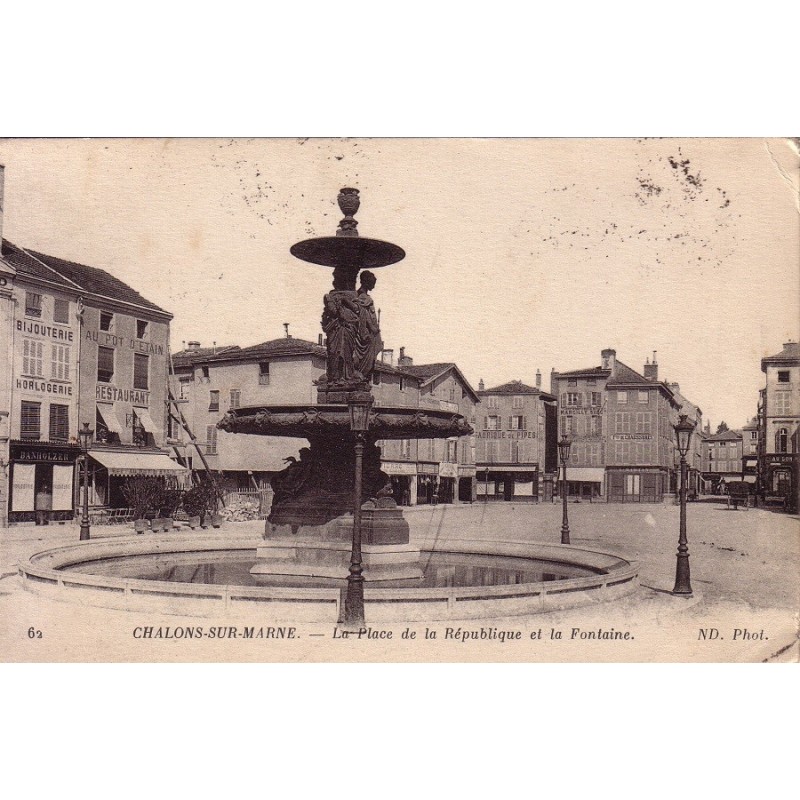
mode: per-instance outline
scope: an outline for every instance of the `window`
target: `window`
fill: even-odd
[[[70,378],[70,370],[69,366],[70,356],[70,347],[65,345],[53,344],[51,347],[51,377],[56,380],[68,381]]]
[[[512,463],[520,463],[520,446],[518,441],[514,440],[511,443],[511,459]]]
[[[617,391],[617,404],[627,404],[627,391]]]
[[[207,366],[202,366],[201,369],[201,374],[202,378],[208,380],[209,378],[209,367]]]
[[[511,416],[509,420],[509,430],[524,430],[525,426],[523,416]]]
[[[61,299],[56,298],[54,301],[54,306],[53,319],[55,323],[65,324],[69,324],[69,300]]]
[[[573,387],[577,387],[578,383],[576,378],[569,378],[568,381],[568,386]]]
[[[49,434],[50,441],[66,441],[69,436],[69,430],[68,413],[69,409],[68,405],[50,404]]]
[[[144,339],[147,335],[148,327],[148,321],[138,320],[136,322],[136,338],[140,339]]]
[[[602,418],[597,415],[592,415],[591,420],[590,435],[594,436],[598,436],[602,435]]]
[[[35,440],[40,438],[40,423],[41,403],[35,402],[22,401],[21,406],[21,439]]]
[[[561,431],[562,435],[570,435],[574,432],[573,417],[565,415],[561,417]]]
[[[777,415],[787,415],[791,414],[792,402],[792,392],[781,391],[774,394],[775,400],[775,408],[774,413]]]
[[[134,408],[132,412],[132,427],[133,431],[132,436],[133,444],[142,447],[148,445],[148,435],[142,421]]]
[[[512,408],[519,409],[523,408],[524,400],[523,396],[514,396],[512,400]]]
[[[111,331],[113,323],[113,314],[106,312],[100,312],[100,331]]]
[[[25,315],[32,317],[42,317],[42,297],[40,294],[31,292],[26,292],[26,302]]]
[[[399,380],[399,387],[401,392],[404,392],[406,388],[406,384],[405,377],[400,375]]]
[[[98,367],[97,378],[98,382],[103,382],[108,383],[112,382],[114,374],[114,349],[100,346],[98,348]]]
[[[188,380],[180,380],[179,383],[179,399],[183,400],[187,400],[189,398],[189,394],[190,384]]]
[[[581,405],[581,398],[580,393],[569,392],[565,394],[565,405],[569,407],[576,407]]]
[[[499,408],[499,398],[495,396],[491,396],[487,398],[487,408],[494,409]]]
[[[140,354],[134,354],[133,388],[137,389],[148,390],[149,356]]]
[[[651,412],[636,412],[636,420],[635,424],[636,428],[635,433],[649,434],[651,431]]]
[[[756,431],[751,431],[750,436],[751,440],[757,440],[758,436],[758,432]]]
[[[591,394],[591,405],[595,407],[600,407],[602,404],[602,393],[594,391]]]
[[[206,454],[213,455],[217,455],[217,429],[215,425],[207,425]]]
[[[270,366],[269,362],[263,362],[259,364],[259,385],[270,385]],[[378,374],[374,372],[373,375],[373,382],[375,382],[375,378]]]
[[[647,404],[649,401],[649,391],[638,391],[638,403]]]
[[[775,453],[788,453],[788,428],[781,428],[776,432],[775,441]]]
[[[406,460],[410,460],[411,456],[411,440],[407,439],[401,439],[400,442],[400,458]]]
[[[208,411],[219,411],[219,398],[220,392],[217,390],[211,390],[209,394],[210,395]]]
[[[790,383],[790,373],[787,369],[786,371],[778,371],[777,375],[777,379],[779,383]]]
[[[491,415],[486,417],[486,423],[485,430],[500,430],[499,417],[495,415]]]
[[[456,387],[452,383],[449,389],[449,397],[451,402],[455,402],[456,397],[455,396]]]
[[[630,474],[625,476],[626,481],[625,486],[625,493],[628,495],[639,495],[640,491],[640,475],[632,475]]]
[[[452,440],[448,440],[446,444],[446,458],[447,462],[452,463],[457,463],[457,441]]]
[[[240,390],[236,389],[232,389],[230,392],[230,408],[235,409],[240,407]]]
[[[630,433],[631,418],[631,414],[624,412],[617,412],[615,415],[615,434]]]
[[[22,371],[24,375],[39,376],[43,376],[43,342],[29,339],[23,339],[23,360]]]

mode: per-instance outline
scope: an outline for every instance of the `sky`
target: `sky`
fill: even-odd
[[[532,385],[538,368],[548,389],[549,373],[599,365],[602,348],[616,348],[618,359],[639,371],[656,350],[660,379],[679,383],[682,394],[702,409],[706,420],[738,428],[754,415],[763,377],[760,360],[800,334],[800,241],[797,143],[784,139],[309,139],[0,140],[0,163],[5,165],[4,237],[23,247],[106,269],[173,314],[172,351],[188,340],[244,346],[283,336],[286,321],[293,336],[317,340],[323,295],[331,286],[331,270],[296,260],[288,250],[297,240],[334,234],[341,215],[335,201],[340,186],[360,189],[359,233],[403,246],[406,260],[377,271],[376,301],[386,347],[404,347],[416,363],[455,361],[475,388],[482,378],[488,387],[516,378]]]

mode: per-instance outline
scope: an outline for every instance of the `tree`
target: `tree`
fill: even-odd
[[[717,427],[716,434],[718,434],[723,433],[729,431],[729,427],[725,421],[721,421]]]

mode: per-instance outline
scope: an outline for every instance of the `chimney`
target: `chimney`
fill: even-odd
[[[200,349],[200,342],[198,341],[189,341],[187,344],[187,349],[190,351],[195,351]]]
[[[4,171],[5,167],[0,163],[0,255],[2,255],[3,218],[4,196]]]
[[[677,383],[671,382],[673,383],[668,383],[668,387],[675,393],[680,393],[680,385]]]
[[[318,335],[318,345],[321,346],[323,345],[323,334],[321,333],[319,334]]]
[[[213,341],[212,344],[212,353],[215,354],[216,354],[216,341]]]
[[[550,380],[550,386],[549,390],[550,394],[557,395],[557,388],[556,384],[557,378],[557,374],[554,368],[555,367],[551,367]]]
[[[658,382],[658,366],[656,356],[658,351],[653,351],[653,357],[652,364],[648,358],[644,368],[643,374],[646,379],[654,382]]]
[[[535,385],[537,389],[541,389],[541,383],[542,377],[541,373],[539,369],[538,368],[536,372]]]
[[[485,389],[485,385],[483,379],[479,379],[478,387],[478,391],[484,391]]]
[[[409,366],[413,365],[413,359],[405,354],[405,347],[401,347],[399,351],[398,366]]]
[[[382,352],[381,359],[382,363],[387,364],[393,366],[394,356],[394,349],[384,349]]]
[[[602,369],[607,369],[611,371],[612,377],[615,373],[616,369],[616,350],[608,348],[601,351],[601,363]]]
[[[289,327],[290,323],[284,321],[283,326],[285,330],[285,338],[289,339],[290,337],[291,339],[289,332]]]
[[[711,426],[710,421],[707,421],[705,426],[705,430],[706,434],[710,435],[711,433]]]

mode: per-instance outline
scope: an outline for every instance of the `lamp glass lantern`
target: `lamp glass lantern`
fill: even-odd
[[[565,463],[569,459],[572,442],[570,438],[564,435],[558,443],[558,448],[561,461]]]
[[[84,422],[82,429],[79,430],[78,434],[81,450],[85,453],[87,452],[92,442],[92,438],[94,433],[88,422]]]
[[[369,428],[369,415],[371,407],[373,403],[373,399],[369,394],[362,398],[352,398],[348,400],[348,406],[350,417],[350,426],[352,432],[359,433],[365,433]]]
[[[679,421],[674,427],[677,441],[677,445],[681,458],[685,458],[689,450],[691,439],[695,426],[693,423],[688,421],[688,415],[680,414]]]

